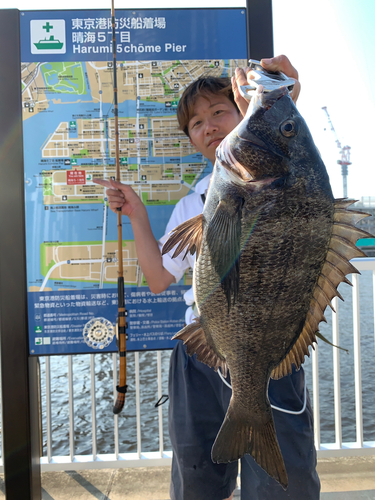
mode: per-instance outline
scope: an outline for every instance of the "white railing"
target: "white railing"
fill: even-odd
[[[312,386],[315,436],[315,445],[318,452],[318,457],[322,457],[362,455],[375,455],[375,440],[364,440],[362,392],[361,347],[360,295],[359,274],[353,274],[350,279],[353,285],[352,296],[353,324],[352,328],[353,348],[353,368],[355,403],[355,429],[356,437],[355,441],[343,441],[342,432],[342,416],[341,391],[342,385],[340,377],[340,350],[333,348],[333,383],[334,405],[334,419],[335,441],[331,443],[321,443],[321,416],[319,400],[319,384],[318,345],[312,353],[312,376],[313,382]],[[375,258],[352,259],[353,265],[360,271],[372,271],[372,305],[375,312]],[[339,301],[336,296],[332,302],[336,313],[332,313],[332,343],[340,346],[339,327]],[[375,322],[375,314],[373,312],[372,325],[372,335],[374,338]],[[365,377],[371,377],[371,373],[366,372]],[[375,350],[372,348],[372,358],[375,354]],[[320,342],[321,349],[326,347]]]
[[[87,434],[87,440],[91,440],[91,454],[76,454],[75,436],[77,432],[75,427],[73,356],[66,356],[68,365],[68,384],[69,422],[66,440],[69,440],[69,455],[57,456],[52,454],[53,434],[53,417],[54,409],[51,400],[51,358],[45,357],[45,371],[46,383],[45,387],[46,401],[45,415],[46,427],[46,455],[41,458],[42,471],[74,469],[129,467],[170,465],[172,452],[164,450],[164,425],[166,420],[162,406],[158,406],[157,411],[158,423],[156,427],[158,436],[153,436],[153,442],[159,441],[156,451],[142,451],[142,435],[140,394],[142,389],[140,379],[140,353],[136,352],[127,356],[133,357],[134,376],[135,389],[126,397],[135,399],[135,422],[130,423],[130,430],[125,429],[119,430],[119,420],[126,424],[126,405],[121,415],[112,415],[112,406],[116,398],[117,372],[117,354],[108,355],[112,360],[113,381],[111,395],[107,400],[106,416],[112,426],[113,438],[113,448],[111,453],[98,453],[98,428],[96,388],[98,383],[98,377],[95,371],[95,363],[96,355],[90,354],[90,363],[91,437]],[[155,378],[157,382],[157,392],[155,396],[155,402],[162,397],[163,392],[162,369],[162,352],[158,351],[153,354],[155,364]],[[128,439],[134,440],[136,451],[124,453],[120,452],[121,439],[125,433]],[[167,392],[166,386],[163,393]]]
[[[167,386],[169,351],[158,351],[151,353],[134,353],[130,355],[130,386],[127,396],[127,405],[121,415],[112,415],[112,405],[116,394],[117,376],[117,354],[102,354],[98,364],[98,355],[85,355],[85,361],[80,368],[83,375],[74,376],[75,364],[82,361],[83,356],[41,357],[41,369],[43,441],[42,471],[97,468],[108,468],[170,465],[172,456],[167,430],[167,412],[164,406],[154,407],[154,403],[167,393]],[[342,412],[342,395],[347,389],[343,384],[340,374],[340,358],[342,363],[349,359],[337,349],[333,349],[332,372],[333,402],[332,409],[322,411],[319,373],[327,375],[326,371],[319,370],[318,348],[312,352],[311,362],[305,363],[307,378],[313,382],[309,385],[314,410],[315,442],[319,457],[375,454],[375,441],[364,440],[362,396],[360,306],[364,298],[360,291],[358,275],[351,275],[353,285],[352,294],[353,326],[350,334],[353,340],[353,370],[355,401],[355,440],[343,441]],[[372,305],[375,300],[375,258],[355,259],[354,265],[361,271],[372,271]],[[328,413],[334,415],[334,439],[327,443],[321,443],[322,419],[326,420]],[[336,312],[329,321],[332,326],[332,343],[339,346],[339,315],[342,307],[336,297],[332,302]],[[56,441],[68,444],[69,452],[55,454]],[[59,357],[59,371],[65,362],[66,372],[57,374],[56,369],[51,367]],[[74,386],[84,383],[87,402],[79,402],[82,388]],[[153,384],[145,409],[141,396]],[[327,358],[331,348],[319,341],[321,352]],[[144,451],[144,434],[151,426],[152,430],[148,438],[147,451]],[[375,316],[373,316],[370,334],[374,337]],[[87,446],[84,453],[77,451],[83,443]],[[365,371],[363,377],[372,377],[371,373]],[[148,379],[141,378],[146,370]],[[62,390],[65,382],[67,391]],[[60,418],[65,411],[65,419]],[[105,452],[101,451],[105,442]],[[54,437],[58,432],[59,440]],[[106,396],[106,390],[112,394]]]

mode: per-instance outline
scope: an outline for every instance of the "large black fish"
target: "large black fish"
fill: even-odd
[[[163,248],[164,253],[176,247],[175,256],[183,251],[197,254],[194,272],[194,291],[199,317],[174,337],[183,340],[190,355],[196,353],[199,360],[226,373],[229,367],[233,392],[228,410],[212,449],[212,459],[216,462],[231,462],[249,453],[264,470],[286,489],[288,479],[275,431],[267,390],[270,377],[278,379],[292,371],[292,363],[298,370],[315,341],[319,323],[324,319],[324,310],[334,296],[340,296],[336,289],[339,283],[347,280],[344,275],[358,271],[348,262],[351,258],[365,255],[355,246],[357,238],[370,236],[353,225],[368,214],[347,210],[353,200],[334,200],[325,167],[307,126],[284,87],[268,93],[258,93],[244,119],[223,141],[217,151],[215,165],[203,213],[176,228]]]

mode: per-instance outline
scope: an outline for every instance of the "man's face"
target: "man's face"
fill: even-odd
[[[206,94],[208,95],[198,97],[194,106],[194,113],[188,124],[188,128],[190,139],[196,150],[200,152],[214,164],[215,159],[215,153],[216,149],[221,142],[241,121],[242,117],[235,105],[226,96],[218,94]]]

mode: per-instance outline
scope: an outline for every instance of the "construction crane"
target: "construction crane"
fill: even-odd
[[[341,165],[341,171],[343,179],[343,197],[347,199],[347,186],[348,166],[351,165],[350,158],[350,152],[351,146],[346,146],[342,147],[340,140],[338,138],[326,106],[322,107],[325,112],[331,129],[335,136],[335,140],[336,144],[340,151],[340,158],[337,162],[337,164]]]

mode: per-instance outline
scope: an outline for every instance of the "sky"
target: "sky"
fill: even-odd
[[[342,146],[351,146],[351,163],[348,179],[348,197],[358,199],[375,195],[375,150],[371,150],[375,142],[375,92],[374,88],[375,76],[374,54],[375,46],[375,0],[273,0],[274,54],[286,54],[298,71],[302,89],[297,106],[308,125],[328,171],[334,195],[338,198],[343,196],[341,169],[337,162],[340,158],[340,151],[336,142],[336,135]],[[86,9],[110,8],[110,0],[69,0],[53,3],[49,0],[7,0],[7,7],[22,10],[31,10]],[[202,8],[207,7],[245,7],[245,0],[180,0],[178,7]],[[138,0],[134,2],[115,0],[115,8],[156,8],[155,0]],[[157,8],[176,8],[178,2],[170,0],[158,0]],[[323,106],[328,109],[336,134],[331,131]],[[230,36],[229,32],[222,36]]]

